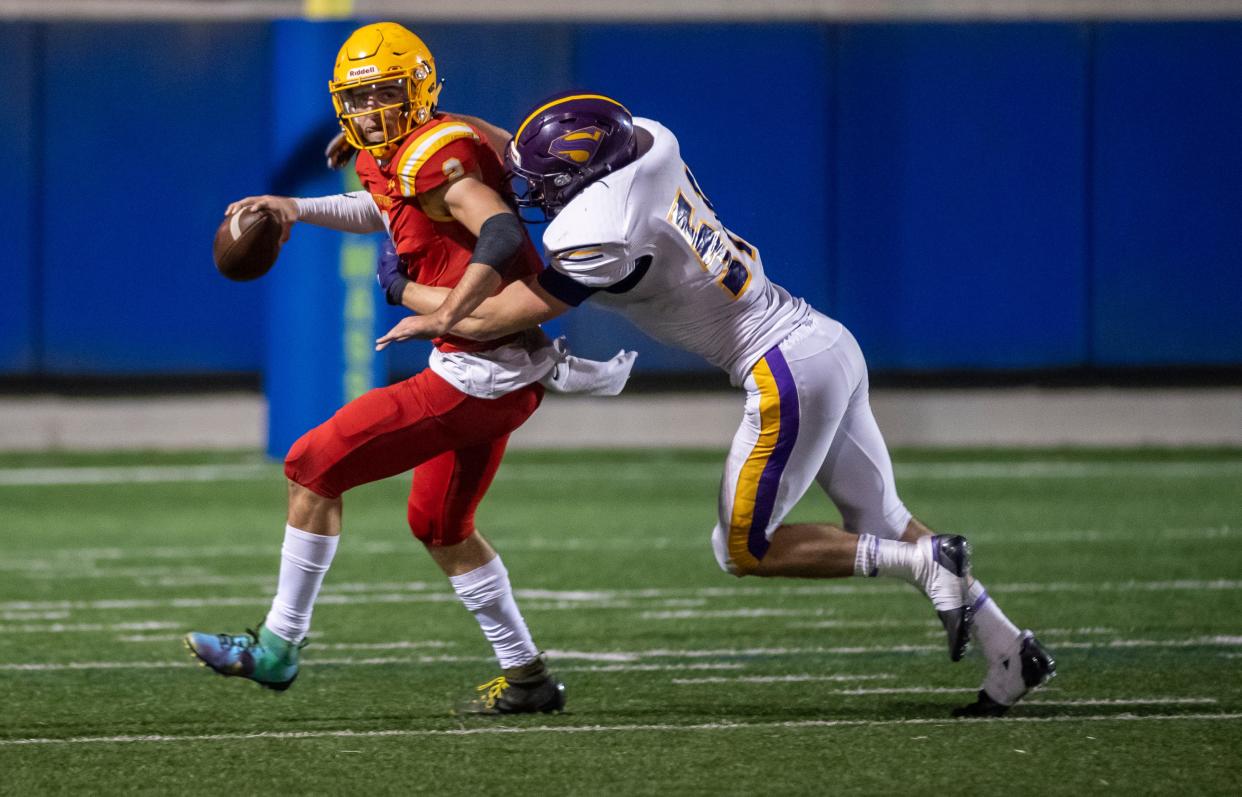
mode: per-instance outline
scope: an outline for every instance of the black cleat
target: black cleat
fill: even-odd
[[[551,713],[563,711],[566,702],[564,685],[548,671],[544,657],[542,653],[528,665],[505,670],[502,675],[476,687],[478,695],[459,706],[456,713],[463,715],[482,715],[487,716],[529,713]]]
[[[949,651],[950,660],[954,662],[960,661],[968,650],[970,629],[973,619],[970,607],[964,606],[956,609],[936,612],[946,632]]]
[[[1056,664],[1054,659],[1030,631],[1025,631],[1015,642],[1015,652],[991,663],[984,681],[984,688],[979,691],[975,703],[955,709],[951,714],[955,717],[1001,717],[1019,700],[1032,690],[1043,685],[1056,675]]]
[[[915,575],[923,591],[931,600],[946,632],[950,660],[957,662],[965,655],[970,639],[970,630],[973,623],[973,605],[969,597],[969,583],[971,548],[966,538],[959,535],[936,535],[918,540],[922,569]]]
[[[997,717],[1003,716],[1010,707],[999,703],[988,696],[987,692],[982,689],[978,691],[976,701],[971,704],[953,709],[952,716],[956,718],[974,718]]]

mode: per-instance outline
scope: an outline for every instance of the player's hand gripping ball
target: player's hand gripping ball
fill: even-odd
[[[241,209],[224,218],[216,232],[213,244],[213,255],[216,267],[222,275],[231,280],[244,281],[256,279],[267,273],[275,263],[279,253],[284,235],[284,226],[276,214],[266,209],[255,210]]]

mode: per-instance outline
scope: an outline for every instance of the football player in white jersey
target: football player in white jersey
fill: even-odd
[[[758,250],[724,226],[681,157],[676,137],[656,121],[632,117],[620,103],[603,95],[578,92],[559,95],[537,106],[520,125],[506,152],[518,207],[539,209],[551,220],[543,239],[551,265],[534,279],[514,283],[454,327],[455,334],[486,339],[528,328],[554,317],[589,298],[620,313],[652,337],[700,355],[729,373],[733,384],[747,390],[745,411],[726,462],[712,544],[720,567],[737,576],[821,578],[889,576],[911,582],[929,598],[946,629],[950,659],[960,660],[973,633],[989,665],[976,701],[953,712],[959,716],[998,716],[1055,673],[1055,662],[1031,633],[1013,626],[969,570],[970,549],[964,537],[936,535],[909,513],[897,494],[890,457],[869,405],[868,375],[862,352],[849,330],[767,279]],[[783,519],[814,481],[841,511],[844,528],[829,524],[784,524]],[[437,308],[444,290],[410,283],[402,302],[417,313]],[[426,334],[421,319],[413,315],[377,341],[377,346]]]

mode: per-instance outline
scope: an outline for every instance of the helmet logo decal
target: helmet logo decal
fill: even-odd
[[[585,166],[593,159],[598,150],[605,133],[600,127],[590,126],[562,135],[553,141],[549,149],[549,154],[556,158],[566,161],[576,166]]]
[[[375,64],[352,68],[348,70],[347,79],[354,79],[370,75],[379,74],[380,70]]]

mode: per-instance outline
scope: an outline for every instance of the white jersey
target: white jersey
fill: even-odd
[[[588,296],[622,314],[653,338],[700,355],[728,372],[734,385],[742,385],[753,363],[810,317],[810,305],[766,279],[758,250],[725,228],[680,157],[678,142],[669,130],[650,119],[634,118],[634,125],[652,135],[651,148],[625,167],[590,184],[551,221],[543,238],[553,272],[546,272],[540,283],[555,296],[576,306]]]

